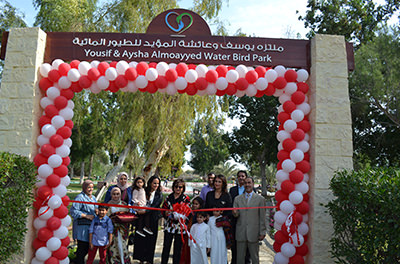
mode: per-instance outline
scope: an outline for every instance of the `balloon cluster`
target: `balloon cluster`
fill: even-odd
[[[275,197],[280,208],[274,217],[274,226],[278,231],[275,236],[274,248],[277,253],[275,257],[275,264],[290,263],[304,263],[304,256],[309,252],[306,244],[308,229],[308,173],[310,169],[309,156],[309,136],[310,124],[307,117],[310,111],[310,106],[306,94],[308,90],[308,71],[301,69],[296,71],[279,65],[272,69],[259,66],[255,68],[241,65],[235,67],[222,65],[216,66],[197,65],[181,63],[177,64],[161,62],[157,63],[115,61],[110,63],[95,61],[90,62],[74,60],[68,64],[57,58],[51,64],[45,63],[40,66],[41,79],[38,85],[45,95],[40,102],[44,114],[39,118],[40,135],[37,139],[39,151],[34,160],[38,170],[37,196],[33,206],[37,209],[37,216],[34,221],[34,226],[38,233],[33,243],[36,253],[31,263],[36,264],[69,263],[67,246],[69,241],[67,228],[71,222],[67,207],[69,203],[66,186],[70,183],[67,166],[70,162],[69,155],[72,142],[70,138],[73,125],[72,121],[74,104],[72,100],[74,94],[85,89],[97,94],[103,90],[114,92],[120,91],[129,92],[139,91],[152,93],[160,92],[172,95],[178,93],[192,95],[235,95],[239,97],[246,95],[260,97],[264,95],[279,97],[280,106],[278,110],[279,130],[277,137],[279,141],[278,164],[278,171],[276,175],[278,182],[278,190]],[[183,207],[174,208],[176,216],[184,222],[188,210]]]

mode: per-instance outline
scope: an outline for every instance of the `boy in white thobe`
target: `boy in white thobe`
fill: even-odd
[[[193,224],[191,228],[190,232],[194,239],[195,243],[191,240],[189,240],[191,264],[208,264],[207,254],[210,250],[210,229],[208,225],[204,222],[207,216],[206,212],[198,212],[196,218],[198,223]]]

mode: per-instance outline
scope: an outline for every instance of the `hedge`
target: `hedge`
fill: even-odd
[[[370,264],[377,263],[400,263],[400,182],[399,171],[389,168],[373,170],[367,169],[360,171],[345,171],[337,172],[331,181],[330,187],[335,197],[327,206],[329,212],[333,218],[334,232],[332,239],[330,240],[331,246],[331,251],[336,263],[354,263],[361,264],[366,263]]]
[[[23,248],[24,238],[26,231],[26,221],[28,214],[28,210],[31,206],[33,201],[33,195],[32,190],[36,180],[36,168],[32,162],[26,157],[14,154],[4,152],[0,152],[0,200],[1,204],[0,209],[0,263],[5,263],[14,253],[20,253]]]

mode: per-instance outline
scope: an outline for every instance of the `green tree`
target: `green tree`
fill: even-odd
[[[236,179],[236,175],[239,170],[238,166],[234,163],[229,161],[224,161],[226,162],[221,162],[212,169],[212,173],[213,171],[216,175],[220,174],[224,175],[227,179],[231,179],[235,180]]]
[[[226,135],[226,142],[229,146],[229,150],[233,159],[237,162],[243,163],[250,168],[259,167],[260,173],[260,177],[262,181],[262,193],[266,194],[266,166],[276,163],[277,145],[276,133],[278,125],[277,116],[277,112],[278,102],[276,98],[264,96],[259,98],[255,97],[249,97],[245,96],[240,98],[232,98],[229,108],[229,117],[239,119],[241,124],[240,128],[234,128],[232,132]]]

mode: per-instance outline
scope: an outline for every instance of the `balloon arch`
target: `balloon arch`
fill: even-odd
[[[278,190],[275,195],[279,208],[274,217],[274,226],[277,231],[273,247],[276,252],[275,263],[304,263],[304,258],[309,251],[305,243],[309,229],[308,223],[309,199],[308,173],[310,169],[309,140],[310,124],[308,120],[310,109],[307,96],[308,88],[307,80],[310,74],[305,70],[287,69],[283,66],[277,66],[272,69],[259,66],[255,68],[241,65],[235,67],[222,65],[212,66],[190,64],[131,62],[121,61],[117,62],[83,61],[74,60],[68,63],[56,58],[51,64],[45,63],[40,66],[41,79],[38,85],[45,95],[39,100],[44,113],[39,120],[40,134],[37,139],[39,150],[33,161],[38,168],[37,196],[33,206],[38,210],[33,223],[38,235],[32,243],[36,252],[31,264],[69,263],[67,246],[70,242],[67,227],[72,223],[67,208],[70,201],[67,195],[67,187],[70,183],[67,166],[70,162],[71,135],[73,126],[74,104],[72,100],[75,94],[85,89],[97,94],[102,91],[145,92],[151,93],[160,92],[173,96],[177,93],[203,96],[208,95],[262,96],[266,95],[278,97],[280,104],[278,111],[279,131],[277,135],[279,146],[277,172]]]

